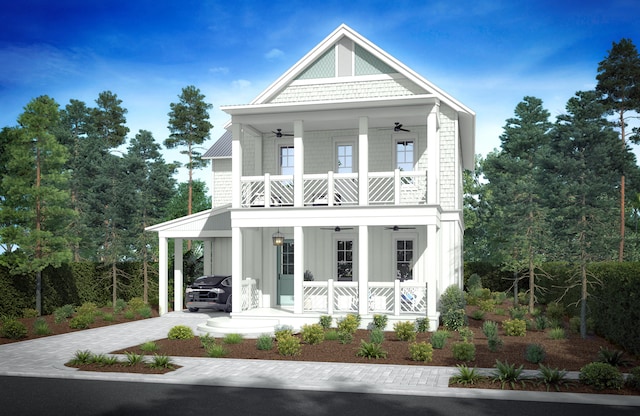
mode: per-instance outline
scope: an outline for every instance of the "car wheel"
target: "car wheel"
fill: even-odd
[[[229,313],[232,312],[232,300],[231,295],[227,300],[226,306],[225,308],[225,312]]]
[[[196,312],[200,309],[198,308],[189,308],[187,309],[191,312]]]

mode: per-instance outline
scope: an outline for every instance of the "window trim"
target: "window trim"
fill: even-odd
[[[338,173],[338,146],[350,145],[352,148],[352,173],[358,173],[358,157],[357,139],[352,136],[346,136],[344,137],[333,137],[333,160],[332,164],[331,169],[334,173]]]
[[[398,233],[393,236],[392,241],[392,259],[391,263],[392,271],[392,275],[396,280],[398,271],[397,246],[397,241],[412,241],[412,257],[410,271],[411,269],[411,279],[406,279],[408,280],[415,281],[415,276],[417,260],[416,258],[417,252],[418,237],[417,233],[406,232],[404,233]]]
[[[406,135],[394,134],[392,144],[393,142],[393,147],[392,151],[393,157],[393,168],[394,170],[398,168],[398,154],[397,147],[399,143],[405,141],[409,141],[413,142],[413,153],[412,170],[410,171],[415,171],[417,162],[417,137],[412,135],[408,136]]]
[[[275,162],[276,162],[277,175],[283,175],[282,170],[281,155],[282,157],[281,148],[290,148],[294,150],[294,160],[293,162],[295,166],[295,150],[293,140],[288,139],[286,140],[280,140],[276,141],[276,158]],[[293,165],[291,168],[294,169]],[[293,175],[293,172],[290,174]]]
[[[332,257],[333,255],[332,278],[337,282],[338,280],[338,241],[352,241],[352,277],[351,282],[358,282],[358,260],[357,256],[358,250],[358,245],[356,235],[352,233],[338,232],[334,232],[332,240]]]

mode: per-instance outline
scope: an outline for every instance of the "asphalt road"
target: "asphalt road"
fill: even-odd
[[[406,414],[471,416],[486,415],[550,416],[554,415],[577,416],[638,415],[638,407],[629,407],[539,402],[527,402],[440,397],[433,397],[289,390],[200,386],[154,383],[145,383],[0,376],[0,415],[41,416],[56,415],[137,415],[194,415],[249,416],[272,415],[284,416],[293,415],[364,415],[368,416],[389,415],[397,416]]]

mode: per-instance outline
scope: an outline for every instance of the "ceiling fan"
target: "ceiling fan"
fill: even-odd
[[[403,128],[403,126],[401,123],[397,122],[395,122],[395,124],[394,129],[393,127],[394,132],[404,131],[405,132],[410,132],[410,130]]]
[[[337,226],[333,228],[329,227],[320,227],[321,229],[326,230],[332,230],[336,232],[339,232],[343,230],[351,230],[354,228],[348,227],[341,227]]]
[[[280,138],[284,136],[293,136],[293,134],[285,133],[282,132],[282,129],[277,129],[276,131],[272,131],[273,135],[274,133],[276,137]]]
[[[415,227],[400,227],[396,225],[397,226],[389,227],[385,227],[385,229],[396,231],[401,230],[411,229],[415,229]]]

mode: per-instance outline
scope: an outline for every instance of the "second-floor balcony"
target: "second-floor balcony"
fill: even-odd
[[[367,205],[377,206],[386,205],[423,205],[427,203],[427,173],[415,171],[408,172],[397,170],[389,172],[369,172],[366,179]],[[325,174],[306,174],[302,176],[303,196],[303,206],[340,206],[359,205],[361,188],[360,179],[358,173],[339,173],[329,172]],[[293,175],[274,175],[266,174],[262,176],[241,176],[241,207],[245,208],[254,207],[273,207],[294,206],[295,184]]]

